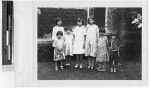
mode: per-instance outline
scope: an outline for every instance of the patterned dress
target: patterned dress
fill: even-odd
[[[86,48],[85,55],[85,56],[89,56],[96,57],[97,47],[97,41],[99,34],[99,29],[97,25],[93,24],[94,25],[87,25],[86,30],[87,28],[86,41],[86,46],[85,50]]]
[[[67,34],[67,32],[64,36],[65,40],[65,46],[66,44],[65,51],[65,55],[68,56],[66,55],[73,56],[73,42],[74,38],[72,34]]]
[[[99,62],[105,62],[109,61],[108,51],[107,46],[108,41],[107,36],[102,36],[104,37],[99,37],[98,40],[97,50],[97,54],[96,61]]]
[[[58,61],[66,59],[65,58],[65,43],[64,38],[60,38],[62,39],[55,39],[54,44],[55,49],[54,50],[54,61]]]

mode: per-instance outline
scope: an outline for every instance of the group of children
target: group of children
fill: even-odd
[[[53,29],[52,35],[54,51],[54,58],[55,66],[55,70],[58,70],[59,65],[57,64],[60,63],[60,68],[63,69],[63,60],[67,60],[66,65],[70,65],[71,57],[74,55],[76,58],[75,63],[75,68],[83,68],[83,56],[87,57],[88,61],[88,67],[86,68],[93,69],[95,65],[95,60],[97,65],[96,66],[98,71],[106,71],[106,63],[109,62],[110,64],[110,71],[112,72],[116,72],[116,67],[118,64],[118,39],[116,38],[116,34],[111,34],[111,38],[112,37],[108,42],[108,39],[106,34],[104,31],[100,31],[97,25],[95,24],[94,23],[94,17],[93,19],[92,17],[88,19],[88,23],[87,26],[84,26],[81,18],[78,18],[77,21],[77,26],[75,26],[72,30],[71,28],[67,28],[65,31],[64,28],[62,25],[62,21],[59,17],[59,19],[57,19],[57,27],[56,25]]]

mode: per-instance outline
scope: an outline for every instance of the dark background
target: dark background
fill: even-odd
[[[132,20],[134,20],[134,19],[138,13],[142,14],[142,9],[140,8],[108,8],[107,21],[108,21],[107,25],[108,25],[107,29],[110,31],[116,31],[118,35],[120,42],[123,46],[120,50],[121,50],[121,55],[119,58],[121,64],[118,68],[117,72],[114,74],[110,73],[109,69],[110,71],[109,65],[107,65],[107,71],[105,72],[100,72],[96,71],[96,65],[93,70],[89,69],[87,69],[87,59],[88,58],[84,57],[83,62],[83,69],[74,68],[75,64],[75,59],[74,55],[71,59],[71,65],[72,66],[68,67],[64,65],[64,69],[62,70],[55,71],[54,66],[55,66],[53,60],[53,48],[51,43],[43,44],[38,44],[38,80],[141,80],[142,78],[142,67],[141,58],[142,48],[141,50],[142,44],[142,29],[137,29],[137,25],[131,24]],[[87,11],[84,9],[64,9],[44,8],[40,8],[42,14],[38,14],[38,38],[45,38],[45,34],[49,35],[52,31],[52,28],[56,25],[55,23],[55,19],[60,16],[63,20],[63,26],[66,27],[72,27],[76,25],[76,18],[79,16],[83,18],[85,23],[87,19]],[[104,30],[105,26],[105,8],[90,8],[89,15],[90,16],[94,16],[96,25],[101,29],[99,30]],[[50,35],[46,37],[50,38]]]
[[[5,65],[11,65],[12,63],[12,49],[13,45],[12,47],[13,43],[13,1],[2,1],[2,64]],[[8,54],[9,56],[8,51],[8,45],[6,45],[6,31],[9,31],[9,40],[10,50],[10,54],[9,58],[10,56],[10,61],[8,58]],[[8,18],[9,16],[10,18],[11,19]]]
[[[142,29],[138,29],[137,27],[138,26],[130,23],[135,19],[138,13],[142,15],[142,8],[108,8],[108,13],[107,17],[108,23],[108,30],[118,31],[117,32],[119,36],[117,37],[119,38],[121,43],[123,46],[121,50],[122,57],[126,60],[141,60],[142,50]],[[52,28],[56,25],[56,22],[55,21],[57,17],[61,17],[63,20],[63,26],[66,27],[72,27],[76,25],[76,18],[79,17],[83,18],[84,20],[84,24],[86,24],[87,18],[87,13],[86,9],[74,9],[52,8],[38,8],[41,10],[41,14],[38,14],[38,38],[41,38],[45,35],[43,34],[48,34],[52,32]],[[95,23],[99,26],[100,30],[104,29],[105,25],[105,8],[90,8],[90,16],[94,16],[95,19]],[[39,45],[38,52],[38,60],[44,60],[46,61],[53,57],[53,50],[51,46],[51,44],[46,44],[42,45]],[[42,58],[45,57],[44,59]]]

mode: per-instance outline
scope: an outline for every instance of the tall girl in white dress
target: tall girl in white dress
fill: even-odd
[[[74,29],[73,31],[74,37],[75,38],[74,41],[73,50],[73,54],[77,55],[76,56],[76,63],[75,68],[77,68],[80,64],[80,68],[83,68],[82,62],[83,60],[83,55],[85,52],[85,44],[86,30],[84,26],[82,24],[82,19],[77,19],[77,25]]]
[[[54,51],[54,57],[53,58],[55,62],[55,56],[58,56],[56,55],[55,54],[56,54],[55,51],[56,53],[56,48],[55,41],[59,40],[58,39],[57,35],[56,35],[58,31],[61,31],[62,33],[62,38],[64,34],[64,27],[62,25],[62,19],[61,18],[57,18],[56,22],[57,24],[57,26],[53,27],[52,35],[53,45]],[[58,70],[58,66],[56,64],[55,70]],[[62,70],[63,68],[62,64],[61,66],[60,66]]]
[[[94,19],[93,18],[89,18],[88,21],[87,27],[86,28],[87,32],[86,39],[86,49],[85,56],[88,56],[88,68],[89,68],[93,69],[96,56],[97,48],[97,40],[99,36],[99,29],[97,25],[95,24],[94,23]]]
[[[63,31],[62,32],[64,36],[64,27],[62,25],[62,19],[61,18],[57,18],[56,23],[57,21],[57,26],[54,26],[53,28],[52,35],[52,39],[53,41],[57,39],[56,33],[59,31]],[[53,46],[54,48],[54,43]]]

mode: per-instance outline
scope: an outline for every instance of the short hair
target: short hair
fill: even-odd
[[[68,30],[72,31],[73,30],[69,27],[65,28],[66,32]]]
[[[84,20],[82,18],[78,17],[77,20],[77,22],[82,22]]]
[[[56,18],[56,24],[58,21],[62,21],[62,19],[60,18]]]
[[[61,31],[59,31],[55,34],[58,36],[59,35],[63,36],[63,32]]]
[[[87,21],[88,25],[89,24],[89,20],[92,19],[93,19],[95,23],[95,19],[93,15],[92,17],[89,17]]]

